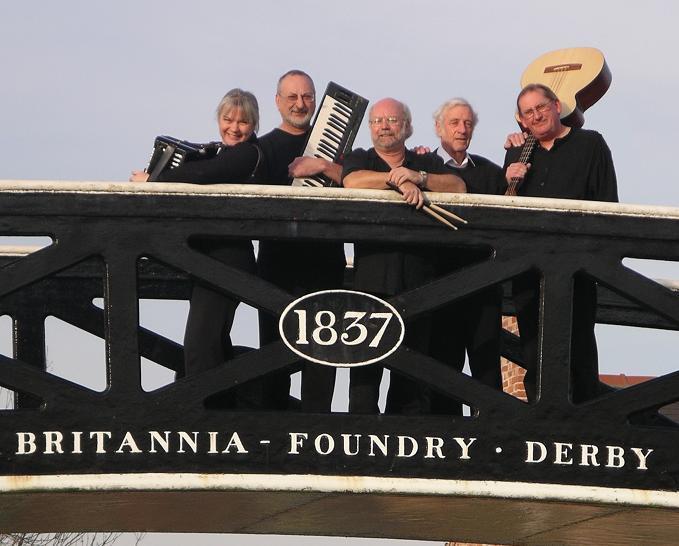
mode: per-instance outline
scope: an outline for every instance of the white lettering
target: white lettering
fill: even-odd
[[[347,311],[344,315],[344,320],[354,319],[340,336],[341,341],[346,345],[351,346],[361,344],[367,339],[368,333],[367,326],[358,323],[366,314],[365,312],[355,311]],[[349,331],[354,328],[358,330],[356,337],[351,341]]]
[[[409,458],[414,456],[417,452],[419,447],[417,441],[413,438],[409,436],[404,436],[398,435],[398,450],[397,457],[402,457]],[[406,451],[406,442],[410,443],[410,451],[408,454]]]
[[[25,455],[35,453],[37,448],[35,442],[36,437],[34,433],[28,432],[16,432],[17,438],[17,448],[16,455]]]
[[[375,453],[374,448],[377,447],[381,452],[383,456],[388,456],[388,441],[389,435],[384,435],[381,439],[377,436],[370,434],[369,437],[370,441],[370,445],[369,456],[374,457]]]
[[[243,444],[237,432],[234,432],[231,437],[227,446],[221,453],[230,453],[231,448],[235,448],[237,453],[242,454],[248,453]]]
[[[150,453],[156,453],[156,441],[160,447],[165,453],[169,453],[169,439],[170,431],[164,431],[164,439],[158,431],[149,431],[150,441]]]
[[[306,312],[306,310],[294,310],[294,312],[298,317],[298,339],[294,342],[297,344],[303,344],[308,345],[309,343],[307,337]]]
[[[639,470],[647,470],[646,461],[648,457],[654,450],[652,449],[647,449],[644,454],[643,449],[639,448],[631,448],[632,450],[637,456],[639,460],[639,466],[636,468]]]
[[[323,433],[315,438],[314,445],[317,453],[321,455],[327,455],[333,451],[335,446],[334,440],[329,434]],[[325,440],[326,445],[327,445],[326,449],[322,449],[322,441]]]
[[[442,447],[444,442],[442,438],[438,437],[426,437],[426,442],[427,446],[426,451],[425,458],[437,458],[444,459],[445,457],[442,452]],[[435,457],[434,452],[437,452]]]
[[[303,447],[304,440],[308,439],[308,433],[289,433],[290,441],[291,441],[290,445],[290,449],[288,453],[289,454],[299,455],[299,448]]]
[[[393,312],[373,312],[370,316],[371,319],[375,318],[378,319],[384,319],[384,321],[378,332],[370,343],[369,346],[374,348],[378,347],[381,340],[390,321],[393,316]]]
[[[569,443],[554,442],[555,452],[555,459],[554,463],[557,464],[571,465],[573,462],[570,452],[573,446]]]
[[[359,454],[360,446],[360,442],[361,434],[342,434],[344,454],[350,456],[355,456]],[[355,450],[353,451],[351,450],[350,441],[351,437],[355,438]]]
[[[132,433],[128,431],[125,434],[121,443],[119,447],[116,451],[116,453],[124,453],[124,448],[128,448],[130,453],[141,453],[142,451],[137,445]]]
[[[215,431],[210,431],[209,433],[208,431],[209,439],[209,447],[208,454],[216,454],[218,453],[217,448],[217,439],[218,433]]]
[[[194,438],[190,438],[189,433],[183,431],[179,431],[179,446],[178,453],[185,453],[184,446],[185,441],[194,453],[197,453],[197,444],[198,432],[192,432]]]
[[[624,458],[624,449],[619,446],[606,446],[608,453],[608,458],[606,466],[608,468],[619,468],[623,467],[625,463]]]
[[[106,453],[104,446],[104,438],[111,439],[111,432],[107,431],[94,431],[90,432],[89,439],[96,437],[96,453],[101,454]]]
[[[594,445],[583,444],[579,447],[581,447],[581,456],[579,466],[600,466],[596,456],[598,453],[598,447]]]
[[[459,459],[470,460],[469,452],[469,448],[476,440],[476,438],[470,438],[468,443],[466,443],[464,438],[460,437],[455,437],[453,438],[462,449],[462,453]]]
[[[540,442],[532,441],[526,441],[527,453],[525,462],[530,463],[541,463],[546,459],[547,455],[547,450],[545,445]],[[535,450],[536,446],[538,449],[540,454],[537,459],[535,456]]]
[[[77,431],[73,431],[72,433],[73,439],[73,448],[72,453],[77,454],[82,454],[81,445],[82,432]]]
[[[61,444],[63,440],[63,434],[58,431],[47,431],[43,433],[45,440],[45,447],[44,454],[64,453]]]
[[[312,339],[319,345],[332,345],[337,341],[338,335],[337,331],[333,327],[336,321],[336,317],[332,311],[322,310],[316,313],[315,320],[317,327],[312,332]],[[329,332],[328,339],[324,340],[321,333],[325,330]],[[327,317],[327,322],[325,325],[322,317]]]

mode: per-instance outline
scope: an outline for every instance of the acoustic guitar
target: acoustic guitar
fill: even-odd
[[[534,83],[546,85],[557,95],[562,107],[560,118],[564,125],[576,128],[582,127],[584,123],[584,111],[594,104],[603,96],[610,86],[611,74],[601,51],[594,48],[566,48],[546,53],[539,57],[526,68],[521,78],[521,87]],[[519,162],[528,163],[536,142],[534,136],[529,134],[523,147]],[[517,195],[517,188],[521,180],[517,178],[511,180],[505,195]],[[517,121],[521,124],[517,112]]]
[[[610,86],[611,80],[611,73],[600,50],[593,48],[566,48],[546,53],[539,57],[526,68],[521,78],[521,88],[531,83],[538,83],[548,86],[557,96],[562,105],[561,120],[563,124],[572,127],[582,127],[584,120],[583,113],[603,96]]]

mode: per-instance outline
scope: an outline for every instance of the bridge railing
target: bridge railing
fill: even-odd
[[[679,374],[674,372],[623,390],[602,390],[598,396],[576,404],[572,400],[571,353],[573,279],[580,274],[597,281],[600,292],[599,321],[673,330],[679,329],[679,301],[674,289],[623,266],[623,258],[679,260],[679,209],[509,197],[432,194],[431,200],[469,221],[454,232],[408,206],[392,192],[234,185],[216,186],[7,181],[0,184],[1,237],[49,237],[53,243],[26,255],[4,256],[0,270],[0,313],[13,318],[14,354],[0,357],[0,385],[18,393],[18,408],[0,412],[1,489],[13,493],[66,488],[110,490],[203,489],[471,496],[678,507],[679,434],[673,421],[653,418],[658,409],[679,400]],[[148,392],[141,387],[142,356],[174,371],[182,368],[181,346],[139,325],[139,299],[188,299],[190,276],[278,317],[297,298],[259,278],[227,266],[194,249],[189,242],[195,235],[257,240],[263,239],[425,244],[444,254],[476,249],[484,257],[434,281],[385,299],[406,323],[485,288],[502,285],[527,272],[537,272],[541,297],[539,332],[540,397],[531,404],[490,388],[401,343],[378,364],[473,407],[470,416],[316,414],[212,409],[203,402],[214,394],[295,364],[300,358],[283,340],[245,352],[223,366]],[[53,316],[104,339],[108,387],[100,393],[45,371],[45,317]],[[505,352],[520,360],[517,340],[506,334]],[[72,359],[78,362],[78,346],[71,347]],[[103,298],[103,309],[93,304],[95,298]]]

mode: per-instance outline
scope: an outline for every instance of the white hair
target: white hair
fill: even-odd
[[[472,124],[475,128],[479,120],[477,114],[469,102],[465,99],[457,97],[448,100],[441,105],[433,114],[433,118],[438,124],[442,123],[444,114],[450,109],[459,106],[463,106],[469,108],[472,114]]]

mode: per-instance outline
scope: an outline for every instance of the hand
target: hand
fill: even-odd
[[[418,186],[411,182],[405,182],[398,187],[404,199],[407,203],[416,207],[416,209],[420,209],[424,204],[424,197],[423,193]]]
[[[148,181],[149,175],[150,174],[144,171],[134,170],[133,170],[129,179],[130,182],[144,182]]]
[[[419,155],[423,155],[423,154],[431,152],[431,148],[424,146],[417,146],[413,148],[412,147],[412,151]]]
[[[522,146],[525,142],[528,135],[527,133],[510,133],[507,137],[504,146],[505,149],[508,149],[512,147],[518,147]]]
[[[313,176],[323,172],[326,166],[326,162],[323,158],[307,157],[297,157],[292,161],[288,167],[288,173],[290,177],[299,178]]]
[[[531,166],[530,162],[526,164],[518,162],[510,164],[507,168],[506,175],[506,179],[509,183],[514,178],[523,179],[526,175]]]
[[[389,180],[395,184],[399,187],[406,182],[410,182],[416,185],[422,182],[422,177],[418,171],[415,171],[402,166],[392,169],[389,173]]]

